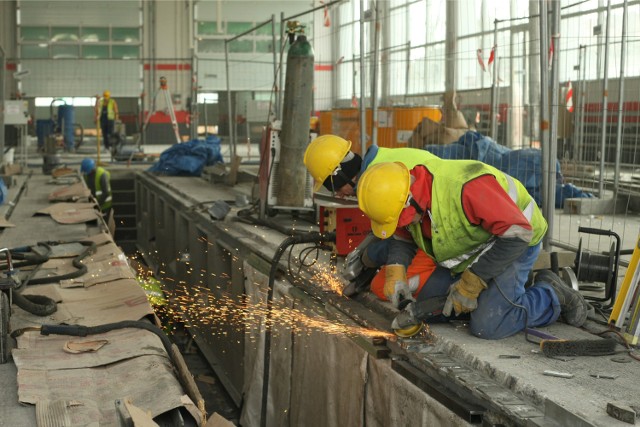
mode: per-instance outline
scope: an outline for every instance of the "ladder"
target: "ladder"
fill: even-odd
[[[162,94],[166,103],[174,133],[176,141],[178,144],[182,142],[180,137],[179,130],[171,96],[168,87],[166,78],[162,76],[159,79],[160,83],[160,87],[154,95],[153,102],[153,110],[149,114],[146,119],[142,130],[143,134],[146,130],[148,125],[151,118],[157,111],[157,99],[158,95]]]
[[[640,262],[640,236],[639,236],[635,247],[619,293],[612,310],[609,320],[609,325],[612,325],[622,332],[627,342],[632,345],[637,345],[640,334],[640,270],[639,266]],[[627,313],[629,314],[627,319]]]

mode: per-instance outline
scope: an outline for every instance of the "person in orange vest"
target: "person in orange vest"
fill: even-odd
[[[114,131],[115,127],[115,121],[119,119],[118,107],[116,101],[110,97],[110,91],[105,90],[102,98],[98,99],[95,108],[96,122],[99,120],[103,137],[104,145],[108,151],[111,147],[111,142],[110,138]]]

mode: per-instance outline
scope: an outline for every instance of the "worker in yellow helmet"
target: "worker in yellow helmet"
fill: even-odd
[[[410,168],[418,164],[427,164],[439,158],[425,150],[409,148],[386,148],[373,145],[369,148],[363,158],[358,154],[351,151],[351,142],[335,135],[323,135],[313,140],[308,146],[304,156],[304,163],[315,181],[314,190],[318,191],[323,186],[339,197],[351,196],[355,195],[356,184],[360,175],[368,168],[380,163],[398,161]],[[376,271],[384,265],[401,265],[405,268],[417,268],[414,258],[415,251],[386,240],[381,241],[371,234],[354,250],[346,258],[342,276],[348,282],[342,290],[343,295],[350,296],[367,288]],[[421,311],[425,304],[429,307],[433,306],[431,299],[445,295],[451,283],[450,276],[444,267],[437,267],[431,258],[427,258],[422,264],[422,269],[429,273],[423,275],[427,282],[420,283],[420,291],[415,293],[417,302],[414,306]],[[412,291],[417,290],[405,280],[404,285],[390,286],[395,282],[393,273],[398,270],[384,269],[386,279],[382,294],[395,308],[402,308],[407,302],[415,300]],[[416,328],[410,327],[408,331],[398,330],[399,335],[408,335],[417,332]]]
[[[105,90],[102,97],[97,100],[95,107],[95,114],[96,122],[99,121],[102,134],[104,147],[109,151],[111,147],[111,137],[114,132],[115,127],[115,123],[119,118],[119,113],[117,104],[115,100],[111,98],[110,91]]]
[[[358,177],[369,167],[378,163],[399,161],[411,168],[418,164],[422,164],[438,157],[424,150],[409,148],[386,148],[375,145],[369,147],[364,157],[351,151],[351,142],[335,135],[324,135],[316,138],[308,145],[304,157],[304,163],[314,180],[314,192],[319,191],[323,186],[339,197],[351,196],[355,195],[355,188]]]
[[[359,178],[357,194],[360,209],[370,218],[373,232],[377,237],[390,240],[414,251],[419,247],[440,265],[448,268],[455,280],[449,290],[443,312],[446,316],[470,313],[470,329],[472,334],[485,339],[498,339],[512,335],[525,328],[544,326],[554,322],[561,316],[565,322],[578,327],[585,322],[589,308],[581,294],[568,286],[553,272],[544,270],[535,275],[532,287],[524,287],[540,251],[541,241],[547,230],[547,224],[537,205],[520,182],[495,168],[478,161],[432,159],[428,165],[418,165],[411,169],[399,162],[381,163],[370,168]],[[395,286],[407,290],[405,265],[386,265],[387,275],[393,278],[384,282],[389,288],[385,293],[396,293]],[[406,330],[421,322],[411,302],[392,322],[394,330]]]

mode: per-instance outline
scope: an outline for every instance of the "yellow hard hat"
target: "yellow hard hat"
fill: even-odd
[[[357,196],[360,209],[370,218],[374,235],[382,239],[390,238],[394,233],[401,213],[407,201],[410,191],[411,180],[409,170],[403,163],[394,162],[376,164],[368,168],[358,181]]]
[[[308,146],[305,152],[304,159],[304,163],[309,172],[314,179],[314,192],[318,191],[328,177],[335,171],[349,151],[351,146],[351,142],[334,135],[324,135],[314,139]]]
[[[106,98],[110,98],[110,91],[106,90],[103,93],[103,97]]]

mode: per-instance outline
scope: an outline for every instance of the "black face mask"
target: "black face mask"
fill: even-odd
[[[340,164],[340,169],[337,173],[337,175],[331,175],[324,181],[323,186],[332,192],[336,192],[345,185],[348,184],[355,188],[355,184],[354,180],[360,171],[362,159],[359,155],[354,153],[354,158]]]

